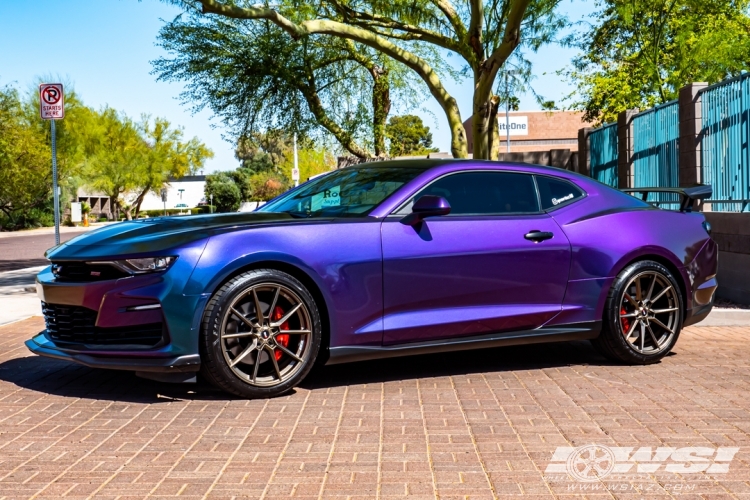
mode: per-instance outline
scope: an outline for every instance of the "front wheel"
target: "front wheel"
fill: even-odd
[[[609,293],[606,303],[602,333],[591,342],[597,350],[609,359],[631,364],[650,364],[658,361],[668,354],[675,344],[680,334],[684,312],[684,305],[679,286],[675,278],[665,266],[653,261],[641,261],[630,265],[618,275]]]
[[[295,278],[278,270],[264,269],[246,272],[232,279],[220,288],[211,299],[204,314],[201,336],[202,373],[212,383],[225,391],[247,398],[271,397],[287,392],[302,381],[314,364],[321,342],[321,323],[317,306],[308,290]]]

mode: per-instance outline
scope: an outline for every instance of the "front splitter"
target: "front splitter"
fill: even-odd
[[[132,357],[120,357],[108,355],[104,356],[61,349],[45,337],[44,332],[26,341],[25,345],[32,353],[43,356],[73,362],[94,368],[147,372],[177,373],[182,372],[197,372],[200,368],[200,356],[195,354],[172,357]]]

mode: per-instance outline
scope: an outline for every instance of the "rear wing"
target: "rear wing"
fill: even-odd
[[[666,193],[677,194],[680,198],[679,202],[680,206],[679,210],[683,212],[691,212],[696,200],[705,200],[711,197],[713,188],[709,185],[696,185],[698,186],[679,188],[670,188],[650,187],[622,189],[623,192],[633,195],[640,194],[642,200],[655,205],[664,204],[673,204],[677,201],[649,201],[648,198],[649,193]]]

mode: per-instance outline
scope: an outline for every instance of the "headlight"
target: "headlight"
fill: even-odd
[[[89,264],[108,264],[116,267],[129,274],[143,274],[147,273],[165,271],[176,261],[177,257],[171,256],[165,257],[154,257],[102,262],[89,262]]]

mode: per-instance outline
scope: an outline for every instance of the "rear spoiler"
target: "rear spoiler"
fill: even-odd
[[[696,200],[704,200],[710,198],[712,194],[712,187],[709,185],[696,185],[698,186],[679,188],[668,188],[652,187],[621,189],[621,191],[635,196],[639,192],[642,200],[648,202],[648,194],[651,193],[670,193],[680,195],[680,211],[685,212],[691,212]],[[655,201],[650,203],[657,205],[668,203],[677,203],[675,202],[663,202]]]

